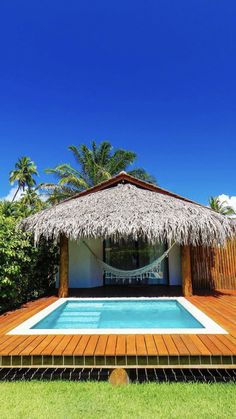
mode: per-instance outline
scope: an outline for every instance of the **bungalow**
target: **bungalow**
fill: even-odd
[[[202,205],[152,184],[137,179],[122,171],[120,174],[72,197],[52,207],[23,220],[22,225],[24,229],[33,233],[37,244],[41,237],[58,240],[60,246],[59,297],[67,297],[70,288],[80,288],[101,287],[105,285],[169,285],[182,285],[183,295],[188,296],[192,294],[195,278],[200,281],[204,264],[206,264],[206,249],[219,249],[235,237],[236,229],[231,220]],[[236,264],[232,262],[231,269],[235,287]],[[235,241],[229,250],[236,256]],[[210,276],[206,280],[206,287],[212,283]],[[207,265],[212,264],[207,253]]]

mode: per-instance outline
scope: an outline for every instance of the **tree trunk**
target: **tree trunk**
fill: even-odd
[[[193,293],[192,288],[192,282],[191,265],[191,261],[190,246],[182,246],[181,249],[181,255],[182,275],[182,288],[183,294],[185,297],[192,296]]]
[[[65,235],[61,235],[60,240],[60,254],[59,275],[59,287],[58,294],[59,298],[63,298],[68,297],[68,283],[69,263],[69,254],[68,243],[68,239]]]
[[[20,187],[19,185],[15,193],[11,202],[13,203],[14,202],[17,195],[20,189]]]

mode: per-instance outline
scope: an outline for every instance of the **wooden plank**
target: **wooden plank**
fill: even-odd
[[[191,248],[192,274],[193,286],[204,289],[236,289],[236,241],[235,239],[228,242],[224,248],[194,247]]]
[[[179,352],[171,336],[169,335],[163,335],[163,339],[164,341],[169,355],[179,355]]]
[[[222,355],[222,351],[217,347],[210,337],[210,335],[198,335],[201,340],[209,350],[211,354],[218,355]]]
[[[35,335],[31,336],[33,335],[26,337],[25,335],[25,339],[23,340],[14,347],[11,351],[11,355],[19,355],[21,351],[31,345],[36,338],[36,336]]]
[[[106,356],[114,356],[116,353],[117,337],[117,335],[109,335],[107,343],[105,353]]]
[[[158,353],[154,339],[152,335],[144,335],[146,346],[147,351],[147,355],[152,356],[154,356],[158,354]]]
[[[176,334],[172,335],[172,338],[175,344],[175,345],[178,350],[180,355],[189,355],[190,353],[190,352],[179,335],[174,335]]]
[[[181,335],[181,338],[184,343],[190,354],[191,355],[199,355],[199,351],[197,346],[195,344],[194,340],[192,339],[192,335],[183,335],[185,334]]]
[[[232,354],[236,355],[236,344],[234,343],[230,340],[228,334],[227,336],[225,335],[217,335],[218,340],[219,340],[230,350]]]
[[[147,350],[144,337],[143,335],[136,335],[135,338],[136,341],[137,355],[143,356],[147,355]]]
[[[69,272],[69,245],[68,238],[64,235],[66,234],[61,234],[60,237],[60,249],[59,270],[59,283],[58,296],[61,298],[69,297],[68,296]]]
[[[127,354],[131,356],[135,356],[137,354],[136,343],[135,335],[127,335],[126,340],[127,350]]]
[[[1,355],[7,355],[11,354],[11,350],[12,351],[21,343],[28,337],[26,336],[11,336],[11,338],[5,342],[1,348]]]
[[[212,336],[213,335],[209,336],[209,337],[217,347],[218,348],[221,350],[222,354],[227,355],[231,355],[234,353],[225,345],[226,344],[222,341],[223,340],[218,338],[218,334],[216,337],[216,335]]]
[[[56,336],[52,335],[45,335],[43,340],[40,342],[38,346],[33,349],[30,353],[30,354],[37,355],[41,355],[43,351],[54,338]]]
[[[62,355],[63,352],[72,338],[72,336],[68,335],[63,336],[61,335],[56,335],[52,341],[43,349],[42,354],[45,355]]]
[[[127,351],[126,353],[126,339],[124,335],[119,335],[117,336],[116,351],[116,355],[126,355]]]
[[[1,348],[5,346],[3,345],[6,345],[6,342],[10,339],[12,339],[12,336],[8,335],[1,335],[0,340],[0,355],[1,353]]]
[[[31,354],[31,353],[42,341],[45,337],[46,336],[41,335],[37,335],[34,340],[20,351],[19,355],[27,355]]]
[[[103,356],[105,355],[106,347],[108,339],[108,335],[102,335],[100,336],[99,337],[98,342],[96,348],[95,354],[99,356]]]
[[[163,337],[165,335],[153,335],[153,336],[157,350],[158,354],[161,355],[168,355],[169,353],[164,342]]]
[[[182,287],[183,295],[189,297],[187,296],[191,296],[193,292],[192,287],[192,278],[191,259],[191,255],[190,246],[186,245],[182,245],[184,246],[181,246],[181,260],[182,280]]]
[[[63,349],[62,354],[65,355],[73,355],[76,348],[82,336],[80,335],[73,335],[71,339],[66,347],[66,348]]]
[[[207,347],[201,340],[197,335],[191,335],[191,338],[198,350],[198,354],[201,355],[211,355],[211,353],[209,349]]]
[[[74,355],[81,355],[79,356],[83,355],[88,342],[90,337],[89,335],[83,335],[79,341],[77,345],[74,350]]]
[[[90,356],[95,354],[96,346],[97,345],[99,336],[97,335],[91,335],[89,339],[85,349],[84,351],[84,355],[86,356]]]

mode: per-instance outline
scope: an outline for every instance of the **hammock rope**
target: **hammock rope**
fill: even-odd
[[[173,247],[174,247],[175,243],[174,243],[157,259],[144,267],[133,270],[125,270],[119,269],[107,264],[98,257],[84,240],[83,242],[84,244],[100,265],[106,273],[109,273],[119,278],[128,278],[132,277],[139,276],[152,272],[154,273],[156,269],[156,268],[160,267],[161,262],[168,256]]]

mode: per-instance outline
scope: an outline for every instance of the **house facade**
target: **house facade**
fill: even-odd
[[[202,205],[152,184],[146,183],[122,172],[119,175],[64,201],[57,205],[25,219],[22,224],[22,228],[33,233],[37,244],[41,237],[57,240],[60,246],[59,287],[59,297],[68,296],[70,288],[90,288],[106,286],[156,286],[160,285],[171,286],[182,286],[184,296],[191,295],[193,288],[230,288],[235,288],[236,276],[236,265],[235,261],[236,251],[235,239],[236,235],[236,225],[229,219]]]

